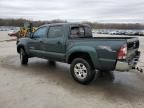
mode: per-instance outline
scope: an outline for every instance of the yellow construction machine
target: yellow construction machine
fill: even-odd
[[[31,33],[35,31],[36,29],[37,28],[33,27],[32,23],[28,22],[25,22],[23,28],[22,26],[18,32],[17,38],[20,39],[18,38],[26,37],[28,33]]]

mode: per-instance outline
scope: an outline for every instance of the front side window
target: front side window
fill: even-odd
[[[61,26],[53,26],[49,28],[48,37],[51,38],[59,37],[63,37],[64,35],[63,27]]]
[[[47,37],[47,27],[43,27],[39,28],[36,32],[35,31],[33,37],[36,38],[43,38]]]

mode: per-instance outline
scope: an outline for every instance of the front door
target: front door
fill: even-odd
[[[30,54],[37,57],[43,57],[42,54],[41,44],[43,39],[47,38],[47,27],[41,27],[37,29],[34,33],[32,37],[29,42],[29,46],[28,44],[29,48]]]

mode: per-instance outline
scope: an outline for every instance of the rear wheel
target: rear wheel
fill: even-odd
[[[80,83],[83,84],[87,84],[91,82],[94,78],[95,77],[95,73],[93,69],[92,68],[92,67],[88,61],[82,58],[77,58],[72,61],[70,69],[72,76],[74,79],[75,80]]]
[[[20,51],[20,61],[22,65],[26,65],[28,62],[28,57],[23,48],[21,48]]]

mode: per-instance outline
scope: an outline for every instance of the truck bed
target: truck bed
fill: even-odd
[[[126,41],[128,49],[128,50],[132,49],[136,49],[139,48],[139,41],[138,37],[81,37],[77,39],[81,39],[81,38],[85,40],[86,38],[87,41],[92,39],[96,40],[109,41]]]
[[[95,39],[101,39],[106,40],[104,39],[109,40],[126,40],[127,44],[129,50],[132,49],[138,48],[139,46],[139,42],[138,37],[92,37]]]

